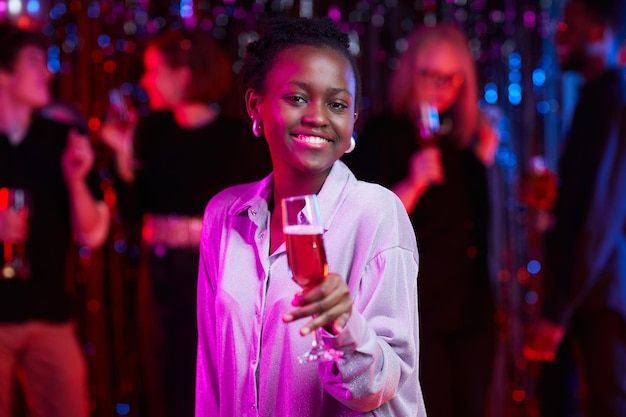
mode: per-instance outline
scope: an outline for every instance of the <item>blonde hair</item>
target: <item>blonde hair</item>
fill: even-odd
[[[477,89],[477,79],[475,62],[466,36],[462,30],[453,24],[440,23],[434,26],[420,26],[409,36],[407,49],[400,55],[398,67],[391,76],[389,95],[391,107],[394,113],[399,116],[409,116],[411,105],[414,95],[414,78],[416,71],[417,56],[424,51],[426,45],[433,41],[447,42],[457,50],[464,81],[460,87],[456,101],[452,106],[452,110],[454,121],[452,136],[460,149],[469,145],[477,129],[479,115]]]

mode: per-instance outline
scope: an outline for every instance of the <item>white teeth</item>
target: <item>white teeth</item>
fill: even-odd
[[[298,134],[297,139],[301,141],[313,144],[319,144],[328,142],[328,140],[320,137],[314,136],[309,136],[299,135]]]

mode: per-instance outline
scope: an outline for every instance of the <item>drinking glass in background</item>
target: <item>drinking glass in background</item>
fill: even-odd
[[[421,103],[419,110],[419,118],[417,124],[421,139],[427,144],[433,144],[439,133],[440,125],[439,113],[436,107],[430,103]]]
[[[0,279],[26,279],[30,278],[30,266],[26,254],[26,238],[22,239],[14,239],[2,242],[2,268],[0,271]],[[17,218],[18,228],[27,228],[30,208],[30,195],[28,191],[20,188],[0,188],[0,211],[9,212]]]
[[[128,129],[134,120],[134,114],[129,94],[124,93],[121,88],[113,88],[109,90],[109,105],[106,117],[107,121],[116,124],[120,129],[124,130]]]
[[[306,292],[323,282],[328,273],[328,266],[323,241],[323,225],[321,219],[317,197],[315,194],[304,195],[286,198],[282,200],[283,231],[286,244],[289,268],[292,279]],[[341,357],[341,353],[324,345],[323,341],[316,330],[312,332],[313,341],[309,351],[298,357],[300,363],[312,362],[320,360],[330,360]]]

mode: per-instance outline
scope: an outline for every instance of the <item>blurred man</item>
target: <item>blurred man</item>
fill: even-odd
[[[556,41],[559,61],[563,71],[577,71],[584,79],[559,167],[559,189],[554,211],[555,225],[548,235],[546,249],[546,298],[544,304],[544,316],[535,327],[535,333],[526,351],[528,358],[557,362],[544,365],[539,394],[542,398],[543,415],[552,417],[580,415],[575,405],[578,401],[574,395],[558,401],[559,395],[567,391],[563,384],[572,384],[571,376],[579,375],[582,387],[577,390],[585,393],[586,415],[593,417],[626,417],[626,74],[616,63],[620,32],[626,4],[623,0],[569,0],[565,6],[563,20],[558,26]],[[548,381],[556,369],[563,376],[567,372],[570,376],[558,383]],[[577,361],[566,367],[568,355]]]
[[[0,234],[5,260],[13,251],[6,248],[25,243],[26,259],[30,266],[29,270],[3,272],[0,276],[0,417],[10,417],[12,407],[13,385],[16,370],[20,369],[30,415],[52,417],[83,417],[88,416],[86,366],[75,332],[71,300],[65,290],[66,258],[74,235],[80,244],[94,248],[102,244],[107,236],[109,221],[108,209],[103,201],[94,165],[95,155],[88,138],[79,134],[71,126],[42,118],[37,112],[50,102],[49,84],[50,75],[47,69],[46,43],[41,35],[9,26],[0,26],[0,194],[7,196],[10,189],[20,189],[30,204],[27,217],[0,203]]]

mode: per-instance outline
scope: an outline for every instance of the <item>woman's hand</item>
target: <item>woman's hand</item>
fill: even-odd
[[[301,335],[306,335],[320,327],[333,334],[338,334],[343,328],[351,315],[353,300],[351,299],[348,287],[340,275],[333,273],[329,273],[325,280],[319,285],[304,292],[297,293],[293,300],[292,304],[297,307],[283,316],[283,321],[287,323],[306,317],[316,316],[306,324],[300,331]]]
[[[95,161],[95,152],[91,146],[90,141],[88,137],[79,133],[74,129],[69,131],[66,145],[62,157],[62,170],[67,184],[69,186],[85,180]]]
[[[441,154],[439,148],[434,146],[429,146],[415,152],[411,157],[408,178],[415,188],[428,188],[430,185],[443,183],[444,179],[443,167],[441,160]]]
[[[415,152],[411,157],[408,176],[393,186],[392,189],[402,202],[407,212],[411,214],[424,192],[433,184],[441,184],[445,179],[442,166],[440,150],[434,146],[429,146]]]
[[[134,115],[128,123],[121,123],[113,121],[105,121],[100,130],[100,136],[105,144],[112,150],[115,155],[118,173],[122,179],[131,183],[134,179],[134,158],[133,143],[136,126],[136,118]]]

